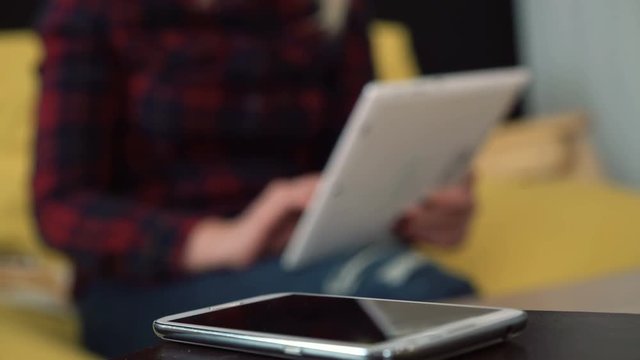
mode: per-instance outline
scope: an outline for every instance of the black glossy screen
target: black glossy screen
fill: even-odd
[[[489,313],[495,310],[427,304],[365,299],[358,299],[304,295],[289,295],[281,297],[205,313],[175,320],[173,322],[250,331],[361,343],[374,343],[424,330],[453,321]]]

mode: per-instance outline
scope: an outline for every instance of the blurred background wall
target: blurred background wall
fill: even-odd
[[[468,1],[464,0],[373,0],[376,15],[379,19],[399,21],[407,25],[412,34],[414,48],[421,70],[430,74],[514,65],[518,63],[517,47],[515,34],[513,0]]]
[[[601,157],[611,177],[628,185],[640,187],[640,99],[640,0],[516,0],[521,50],[523,62],[531,66],[534,72],[535,80],[527,100],[527,110],[534,113],[549,113],[578,108],[586,109],[593,125],[593,136]]]
[[[32,23],[38,8],[39,8],[44,1],[42,0],[3,0],[0,4],[0,29],[12,29],[26,27]]]

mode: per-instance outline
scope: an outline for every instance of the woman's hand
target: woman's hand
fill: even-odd
[[[269,253],[277,253],[282,249],[290,237],[300,215],[308,204],[319,180],[318,175],[310,175],[297,178],[272,181],[261,194],[238,218],[230,220],[218,219],[205,219],[195,226],[187,242],[183,256],[183,264],[185,269],[190,272],[200,272],[217,269],[241,269],[250,266],[263,256]]]
[[[413,243],[432,244],[445,247],[452,247],[458,245],[463,241],[473,214],[475,203],[473,195],[473,181],[472,176],[468,176],[461,184],[445,188],[433,194],[425,200],[407,209],[395,227],[396,234]]]

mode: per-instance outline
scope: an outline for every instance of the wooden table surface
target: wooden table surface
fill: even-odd
[[[519,359],[534,360],[577,359],[584,360],[597,359],[616,360],[631,359],[640,360],[640,314],[626,314],[571,312],[529,311],[529,319],[527,327],[521,335],[509,342],[472,352],[455,358],[459,360],[496,359],[504,360]],[[134,360],[151,359],[173,359],[188,360],[211,359],[238,360],[260,360],[269,359],[268,357],[203,347],[164,342],[160,342],[157,346],[145,349],[122,358]]]

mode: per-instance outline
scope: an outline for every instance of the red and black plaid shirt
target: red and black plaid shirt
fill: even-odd
[[[43,66],[34,183],[35,208],[40,232],[47,243],[71,256],[81,279],[106,278],[157,280],[180,274],[179,258],[185,240],[193,225],[204,216],[232,216],[240,212],[274,177],[288,177],[321,169],[362,86],[372,77],[366,32],[367,20],[363,3],[354,0],[344,33],[334,37],[324,34],[315,20],[316,1],[306,0],[52,0],[48,6],[40,28],[46,52]]]

